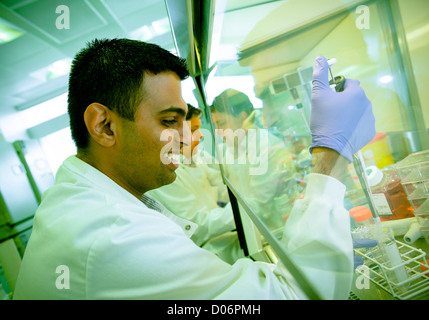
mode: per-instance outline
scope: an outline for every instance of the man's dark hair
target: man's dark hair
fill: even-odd
[[[250,115],[254,109],[254,107],[247,95],[241,92],[234,89],[226,89],[214,99],[211,108],[211,113],[219,112],[231,114],[232,116],[237,117],[244,111],[248,115]]]
[[[68,107],[72,137],[77,147],[85,150],[89,142],[89,135],[84,120],[84,112],[91,103],[101,103],[120,116],[133,122],[136,109],[143,98],[142,86],[143,87],[144,74],[148,72],[156,75],[162,72],[170,71],[176,73],[182,81],[189,76],[185,60],[178,57],[157,45],[129,39],[95,39],[87,44],[85,48],[78,52],[73,60],[69,80]]]
[[[186,116],[186,120],[190,120],[195,116],[200,116],[202,114],[202,110],[195,107],[190,104],[187,104],[188,108],[188,110]]]

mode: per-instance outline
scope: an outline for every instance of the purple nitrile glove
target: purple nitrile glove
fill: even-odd
[[[353,247],[354,249],[359,248],[367,248],[374,247],[379,244],[377,240],[369,239],[353,239]],[[354,254],[353,259],[354,257],[354,269],[364,264],[364,259],[361,257]]]
[[[325,147],[335,150],[350,161],[352,161],[352,156],[374,138],[375,134],[375,119],[372,110],[372,105],[366,96],[364,91],[360,86],[360,82],[357,80],[346,79],[343,92],[335,92],[330,88],[329,81],[329,69],[326,58],[320,56],[315,59],[315,65],[313,73],[313,82],[310,126],[312,137],[312,142],[310,148],[310,153],[314,147]]]

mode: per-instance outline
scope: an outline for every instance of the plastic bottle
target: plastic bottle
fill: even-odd
[[[386,167],[381,170],[375,166],[369,166],[366,171],[372,194],[373,194],[374,204],[381,221],[395,220],[414,217],[414,211],[410,203],[407,198],[407,195],[401,183],[401,180],[395,169],[391,166]]]
[[[394,160],[388,143],[387,136],[386,132],[379,132],[375,135],[374,139],[369,142],[366,146],[362,148],[362,153],[365,159],[367,166],[374,165],[380,168],[383,168],[390,165],[394,165]]]
[[[352,232],[352,239],[374,239],[375,223],[370,210],[364,206],[359,206],[354,208],[349,211],[351,216],[354,220],[356,227]]]
[[[373,218],[370,210],[364,206],[358,206],[349,210],[350,215],[353,219],[352,224],[354,228],[351,233],[353,239],[375,239],[374,233],[375,231],[375,222]],[[367,256],[374,260],[379,255],[378,251],[380,250],[376,247],[364,248],[366,256]],[[373,264],[372,262],[366,259],[364,263],[369,266]]]

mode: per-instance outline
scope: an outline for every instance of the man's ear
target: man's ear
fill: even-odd
[[[110,109],[103,105],[98,103],[91,103],[87,108],[84,113],[84,121],[86,125],[88,131],[94,141],[100,145],[106,147],[110,147],[114,145],[116,141],[116,125],[114,122],[115,116],[114,118]]]

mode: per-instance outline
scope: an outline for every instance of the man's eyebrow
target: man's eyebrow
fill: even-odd
[[[163,110],[157,113],[161,115],[171,113],[177,113],[182,116],[185,117],[186,113],[187,112],[183,109],[178,107],[170,107],[168,108]]]

